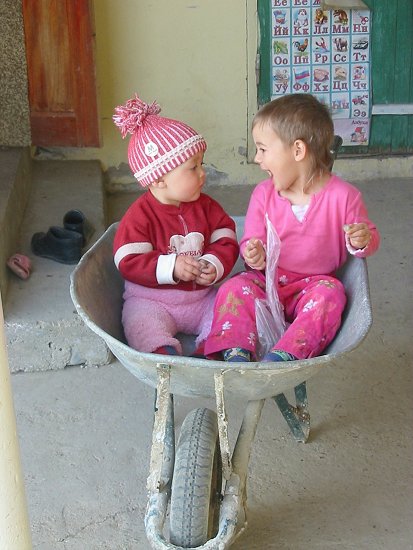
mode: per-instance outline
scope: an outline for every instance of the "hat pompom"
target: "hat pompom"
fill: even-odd
[[[161,109],[159,105],[155,101],[149,105],[140,99],[136,93],[135,97],[128,100],[125,104],[115,108],[115,114],[113,117],[114,122],[120,129],[122,137],[123,139],[128,133],[133,134],[139,126],[141,126],[148,115],[156,115],[160,113]]]

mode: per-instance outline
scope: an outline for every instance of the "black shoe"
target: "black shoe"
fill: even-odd
[[[64,215],[63,222],[64,228],[68,230],[75,231],[81,234],[83,238],[83,247],[89,239],[93,234],[95,230],[82,212],[78,210],[70,210]]]
[[[34,254],[38,256],[54,260],[60,263],[69,264],[76,264],[80,260],[82,253],[83,240],[82,235],[77,232],[61,228],[56,226],[51,226],[47,233],[40,232],[33,235],[31,242],[31,247]]]

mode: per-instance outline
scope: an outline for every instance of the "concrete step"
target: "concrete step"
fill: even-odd
[[[14,251],[29,255],[33,265],[31,277],[24,281],[10,273],[7,295],[3,301],[10,368],[12,372],[29,371],[56,370],[77,365],[102,365],[110,362],[110,354],[102,340],[84,326],[76,312],[69,294],[70,275],[74,267],[36,256],[31,251],[30,244],[32,235],[36,232],[46,232],[51,225],[63,226],[64,213],[72,209],[80,209],[96,229],[86,248],[90,246],[105,230],[105,204],[103,178],[100,163],[96,161],[49,161],[32,161],[32,182],[30,196],[21,227],[20,240]]]

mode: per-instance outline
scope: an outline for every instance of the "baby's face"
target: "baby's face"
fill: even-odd
[[[205,172],[203,166],[203,152],[200,152],[195,155],[163,177],[163,181],[164,185],[162,189],[158,189],[157,198],[165,204],[171,204],[179,206],[181,202],[191,202],[197,200],[201,194],[202,188],[205,182]],[[161,190],[161,196],[158,195]]]

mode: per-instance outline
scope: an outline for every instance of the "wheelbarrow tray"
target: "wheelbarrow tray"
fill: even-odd
[[[113,261],[113,241],[118,223],[111,225],[95,244],[86,252],[71,275],[71,296],[78,313],[88,327],[104,340],[115,357],[138,379],[154,388],[157,386],[157,365],[167,362],[171,369],[170,392],[177,395],[215,397],[214,373],[218,372],[224,375],[225,392],[247,401],[263,399],[277,395],[306,381],[325,366],[336,362],[359,345],[368,333],[372,320],[366,260],[350,256],[338,275],[345,287],[348,301],[340,330],[323,355],[314,358],[284,363],[230,363],[184,356],[168,356],[137,351],[126,345],[121,321],[122,299],[124,282]],[[235,218],[238,232],[243,225],[244,217]],[[243,267],[238,263],[236,267],[239,271]]]
[[[346,288],[348,301],[340,330],[324,355],[309,359],[284,363],[228,363],[185,356],[169,356],[139,352],[126,345],[121,320],[122,298],[124,283],[114,264],[112,248],[117,224],[113,224],[83,257],[71,275],[71,296],[77,310],[86,325],[106,342],[109,349],[134,376],[157,390],[153,429],[145,529],[149,543],[154,550],[171,550],[186,547],[201,550],[224,550],[242,533],[246,526],[246,482],[251,446],[265,399],[273,397],[297,441],[306,441],[309,433],[309,418],[305,385],[307,380],[323,367],[340,361],[365,338],[372,321],[366,261],[353,257],[349,258],[339,275]],[[181,428],[182,444],[180,436],[175,462],[175,431],[173,417],[173,394],[216,398],[217,414],[207,410],[195,411],[194,420],[207,412],[211,419],[216,418],[219,437],[215,440],[215,432],[206,432],[207,423],[195,430],[195,423],[186,425],[187,419],[192,417],[190,413]],[[224,393],[246,401],[244,417],[231,457],[224,400]],[[213,538],[204,537],[209,525],[210,496],[221,497],[219,508],[219,525]],[[218,462],[209,460],[207,468],[205,460],[216,456],[218,444],[220,448],[220,472],[224,481],[220,488],[215,486],[214,465]],[[285,390],[294,388],[298,407],[291,407],[284,395]],[[170,540],[166,540],[163,529],[169,505],[170,509]],[[235,218],[238,234],[242,233],[244,218]],[[241,271],[242,265],[239,261],[232,272]],[[197,542],[197,531],[202,532],[201,542]],[[176,521],[172,519],[174,514],[179,515]]]

